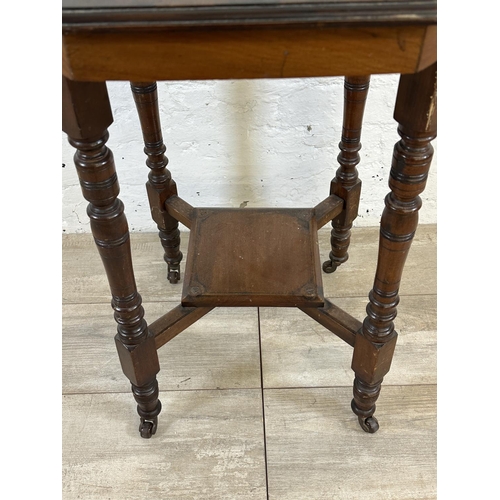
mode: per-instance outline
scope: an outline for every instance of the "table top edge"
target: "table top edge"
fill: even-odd
[[[281,3],[277,2],[235,4],[191,5],[132,7],[91,7],[85,8],[65,7],[63,2],[62,17],[63,34],[92,30],[167,29],[201,27],[226,27],[284,25],[311,26],[325,25],[330,26],[357,26],[432,25],[437,23],[437,0],[402,0],[379,2],[371,0],[354,2],[338,1]]]

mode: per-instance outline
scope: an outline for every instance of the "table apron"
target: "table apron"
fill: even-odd
[[[142,81],[272,78],[294,78],[397,73],[415,73],[436,61],[436,25],[385,27],[326,27],[307,28],[287,27],[268,29],[253,27],[241,29],[216,29],[121,32],[86,32],[63,35],[63,74],[70,79],[84,81],[104,81],[109,80]]]

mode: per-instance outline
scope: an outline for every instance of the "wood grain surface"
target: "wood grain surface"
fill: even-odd
[[[423,26],[374,27],[363,28],[327,27],[317,28],[297,27],[259,29],[235,28],[201,29],[193,32],[180,30],[155,31],[149,30],[135,33],[133,38],[127,33],[115,32],[69,33],[63,36],[63,74],[70,79],[87,81],[123,80],[138,81],[312,77],[397,73],[413,73],[420,65],[423,41],[428,28]]]

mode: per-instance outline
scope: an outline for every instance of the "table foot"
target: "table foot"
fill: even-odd
[[[359,424],[364,431],[368,433],[375,433],[379,428],[378,420],[373,415],[376,409],[376,402],[379,396],[381,387],[381,381],[372,385],[364,382],[356,375],[354,382],[353,391],[353,398],[351,402],[351,410],[357,415]]]
[[[328,260],[323,263],[322,268],[324,272],[329,274],[332,273],[337,269],[338,265],[331,260]]]
[[[179,282],[180,280],[180,268],[179,270],[180,265],[175,266],[169,264],[168,267],[168,280],[171,284],[175,284]]]
[[[180,246],[180,233],[178,229],[178,222],[166,212],[162,212],[165,219],[169,219],[173,226],[168,230],[162,230],[159,224],[159,237],[164,250],[163,258],[168,267],[167,270],[167,277],[169,282],[173,284],[178,283],[181,277],[180,269],[180,265],[183,255],[179,248]]]
[[[374,416],[366,418],[360,417],[357,418],[361,427],[365,432],[370,433],[375,433],[379,429],[379,425],[378,421]]]
[[[158,419],[156,418],[155,418],[151,420],[147,420],[141,417],[141,421],[139,427],[139,431],[142,438],[148,439],[152,437],[156,432]]]
[[[158,398],[159,393],[156,377],[154,380],[142,387],[137,387],[132,384],[132,391],[137,404],[137,411],[140,417],[139,431],[142,438],[150,439],[156,432],[158,423],[158,416],[162,408],[161,402]]]

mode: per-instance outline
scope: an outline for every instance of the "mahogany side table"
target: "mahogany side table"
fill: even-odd
[[[431,142],[436,136],[436,1],[426,0],[63,0],[63,128],[76,151],[74,158],[95,241],[107,274],[117,326],[115,341],[124,374],[129,378],[140,418],[140,435],[147,439],[155,433],[161,406],[156,376],[159,371],[158,349],[215,307],[254,306],[297,307],[353,347],[352,369],[355,373],[352,408],[365,432],[375,433],[379,426],[374,414],[383,378],[390,368],[397,337],[394,326],[401,274],[418,223],[418,212],[433,153]],[[308,77],[345,76],[344,113],[338,165],[328,196],[314,207],[305,209],[233,209],[193,207],[180,198],[168,168],[160,125],[156,80],[175,80]],[[371,74],[401,73],[394,114],[401,139],[395,144],[387,196],[381,221],[377,270],[363,323],[340,309],[323,296],[322,271],[330,273],[347,260],[351,226],[357,215],[361,186],[357,170],[363,114]],[[108,129],[113,120],[106,87],[106,80],[129,80],[140,119],[150,173],[146,184],[152,217],[157,225],[171,284],[181,281],[180,221],[191,230],[181,304],[147,326],[133,272],[128,229],[111,150],[107,149]],[[332,222],[330,259],[321,265],[316,230]]]

